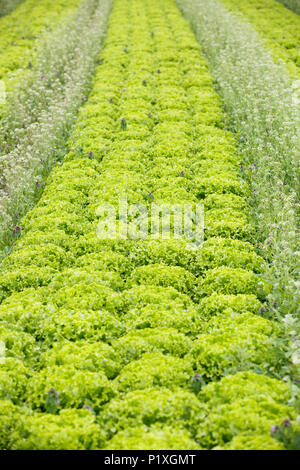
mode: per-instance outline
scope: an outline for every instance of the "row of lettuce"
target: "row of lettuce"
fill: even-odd
[[[29,68],[33,66],[34,50],[37,40],[45,30],[53,29],[69,14],[74,12],[79,3],[79,0],[57,0],[54,2],[50,0],[41,0],[37,3],[36,0],[27,0],[9,15],[0,19],[0,80],[4,80],[8,89],[10,85],[10,81],[16,74],[21,69],[20,73],[24,73],[24,69]]]
[[[24,69],[19,69],[18,79],[14,81],[13,89],[8,89],[6,101],[1,108],[0,135],[0,260],[9,253],[21,218],[39,199],[49,173],[53,167],[66,153],[66,142],[76,118],[78,109],[85,101],[90,90],[91,82],[105,31],[112,0],[86,0],[79,4],[75,12],[67,18],[65,11],[70,11],[70,2],[55,2],[57,12],[61,11],[62,15],[56,15],[55,30],[46,32],[35,42],[33,66],[24,73]],[[33,8],[32,13],[40,18],[40,9]]]
[[[24,0],[0,0],[0,17],[10,14],[13,10],[19,6]]]
[[[249,190],[239,171],[240,164],[233,135],[226,129],[222,107],[200,48],[173,0],[115,0],[100,63],[95,71],[93,87],[87,103],[80,109],[68,152],[63,163],[54,169],[39,203],[22,221],[16,233],[22,233],[12,252],[3,262],[0,283],[1,289],[0,326],[2,346],[0,364],[0,448],[29,449],[280,449],[284,447],[271,435],[271,427],[296,417],[293,408],[286,405],[291,392],[284,382],[276,379],[280,365],[272,341],[282,333],[277,324],[263,317],[265,296],[270,287],[260,279],[261,260],[251,243],[253,235],[247,202]],[[96,210],[103,202],[117,206],[120,196],[126,196],[128,204],[197,204],[200,200],[205,206],[205,241],[202,250],[193,250],[186,239],[152,240],[98,239]]]
[[[279,1],[288,8],[290,9],[299,15],[300,13],[300,5],[298,0],[277,0]]]
[[[242,2],[238,0],[220,0],[228,9],[245,17],[264,39],[267,48],[271,50],[276,61],[281,60],[285,63],[291,73],[295,74],[299,80],[300,56],[300,51],[299,47],[300,39],[300,17],[296,14],[285,7],[275,0],[246,0]]]

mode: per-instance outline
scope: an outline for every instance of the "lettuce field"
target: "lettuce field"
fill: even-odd
[[[300,116],[300,3],[293,0],[0,0],[0,450],[300,450],[299,188]]]

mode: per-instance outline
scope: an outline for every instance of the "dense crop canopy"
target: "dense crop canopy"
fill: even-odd
[[[214,83],[201,49],[173,0],[115,0],[104,45],[95,72],[92,91],[86,104],[82,105],[63,163],[53,170],[39,203],[21,221],[22,233],[11,253],[3,262],[0,278],[0,339],[4,344],[5,355],[0,361],[0,447],[16,449],[182,449],[242,448],[246,439],[248,447],[276,448],[281,446],[269,435],[272,424],[294,417],[294,409],[286,405],[289,395],[288,385],[274,377],[277,365],[272,346],[272,334],[279,334],[275,322],[259,315],[269,289],[260,276],[262,260],[253,246],[253,228],[248,205],[249,188],[239,171],[240,161],[234,136],[227,129],[221,101],[214,89]],[[188,239],[166,239],[102,238],[96,235],[101,215],[98,207],[105,203],[117,207],[120,196],[126,197],[129,204],[190,204],[203,203],[206,211],[203,249],[192,247]]]

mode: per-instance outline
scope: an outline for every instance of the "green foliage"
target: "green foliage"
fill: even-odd
[[[24,450],[94,450],[99,448],[101,444],[100,430],[93,413],[88,410],[61,410],[58,416],[45,413],[41,414],[36,414],[26,417],[22,417],[17,424],[11,437],[13,444],[11,449]]]
[[[132,274],[129,281],[130,283],[140,285],[154,285],[166,287],[172,287],[180,292],[191,295],[193,291],[195,283],[195,277],[182,267],[172,266],[166,266],[154,264],[137,268]]]
[[[235,238],[245,240],[249,240],[253,239],[254,232],[253,227],[249,223],[247,215],[244,213],[239,211],[235,211],[231,208],[221,209],[212,209],[205,212],[205,233],[206,237],[215,237],[213,236],[228,237]]]
[[[127,393],[124,398],[119,398],[112,400],[109,404],[105,406],[99,418],[100,427],[105,430],[106,439],[110,439],[115,434],[122,430],[126,430],[138,426],[151,426],[155,424],[174,426],[178,423],[189,431],[194,436],[198,427],[205,416],[205,406],[196,398],[194,394],[184,390],[176,389],[171,391],[162,387],[160,390],[152,389],[140,390]]]
[[[193,303],[189,296],[179,292],[172,287],[168,287],[140,285],[123,292],[122,299],[125,311],[131,308],[143,308],[150,304],[153,305],[159,305],[163,304],[166,309],[176,305],[176,308],[181,308],[185,309],[189,307],[192,307]]]
[[[84,3],[77,0],[41,0],[38,4],[32,0],[28,0],[7,17],[1,18],[0,27],[0,76],[6,88],[5,103],[0,103],[1,124],[0,129],[1,153],[0,176],[1,209],[0,218],[0,256],[1,260],[10,252],[14,243],[19,237],[20,233],[29,228],[30,222],[26,218],[26,228],[20,225],[20,218],[29,211],[40,198],[44,190],[47,177],[57,162],[61,161],[67,150],[67,140],[77,115],[77,109],[84,103],[90,87],[92,73],[99,52],[107,18],[112,0],[88,0]],[[73,211],[63,192],[70,194],[73,188],[66,183],[66,179],[57,184],[57,189],[48,208],[40,207],[35,216],[44,216],[31,221],[33,230],[39,226],[44,232],[47,226],[46,215],[49,219],[49,226],[72,230],[66,217]],[[61,215],[65,212],[65,220],[60,220],[53,214],[48,213],[55,205],[54,200]],[[81,180],[91,184],[90,171],[86,178],[81,172]],[[80,171],[74,171],[74,179],[79,178]],[[76,204],[82,196],[77,190]],[[79,189],[78,181],[73,187]],[[66,167],[65,176],[70,175]]]
[[[293,11],[299,15],[300,13],[300,6],[298,0],[277,0],[279,1],[285,5],[285,6]]]
[[[51,346],[53,341],[60,341],[64,339],[73,340],[88,339],[92,341],[109,341],[113,338],[117,337],[124,333],[125,329],[122,323],[111,313],[105,310],[93,310],[82,308],[78,308],[75,300],[69,299],[74,308],[67,308],[68,298],[62,294],[62,290],[58,291],[60,303],[65,305],[60,307],[49,301],[49,296],[54,291],[44,290],[37,290],[33,289],[27,289],[8,298],[1,306],[1,318],[0,322],[8,326],[13,324],[19,329],[31,334],[38,340],[42,340],[45,347]],[[115,299],[114,291],[105,288],[103,285],[103,291],[99,286],[98,301],[91,293],[90,298],[85,301],[89,301],[93,307],[104,301],[102,295],[108,294],[107,300],[111,299],[110,294],[113,293],[112,300],[106,304],[113,310],[114,306],[121,301],[117,295]],[[81,288],[86,293],[91,292],[91,288]]]
[[[114,389],[113,384],[109,381],[101,370],[94,372],[68,365],[46,367],[40,372],[34,375],[28,385],[26,392],[26,396],[27,402],[31,407],[56,414],[60,409],[67,408],[81,408],[88,405],[96,412],[98,412],[102,404],[106,402],[114,396]]]
[[[197,436],[203,446],[210,448],[228,443],[236,436],[242,433],[246,433],[254,435],[269,434],[272,426],[276,420],[289,418],[294,415],[294,409],[285,404],[289,396],[289,390],[287,385],[280,381],[250,372],[241,372],[231,376],[225,377],[221,381],[209,384],[204,387],[201,392],[199,398],[205,402],[208,406],[209,411],[207,419],[202,424],[199,428]]]
[[[300,60],[300,56],[298,48],[300,37],[299,31],[300,27],[300,21],[299,17],[272,0],[248,0],[242,3],[237,0],[222,0],[226,7],[245,16],[264,39],[267,48],[271,50],[275,60],[281,60],[285,62],[291,72],[299,75]],[[299,14],[300,10],[299,3],[294,0],[278,0]]]
[[[86,278],[69,285],[62,285],[62,287],[56,291],[50,287],[47,292],[52,294],[52,300],[58,307],[73,310],[77,309],[88,310],[99,310],[107,308],[114,308],[114,301],[117,297],[114,291],[102,282],[93,281],[91,284]]]
[[[202,318],[208,319],[214,315],[233,313],[240,313],[251,312],[257,314],[261,306],[261,305],[256,296],[252,294],[247,294],[229,295],[214,293],[209,296],[205,297],[200,301],[198,309],[200,314]]]
[[[24,1],[25,0],[0,0],[0,17],[3,16],[10,14],[18,5]]]
[[[299,425],[292,423],[288,418],[282,422],[280,426],[272,426],[272,437],[273,437],[283,444],[284,448],[290,450],[300,450],[300,429]]]
[[[187,247],[185,241],[173,239],[174,240],[147,240],[143,243],[137,242],[132,248],[132,250],[129,255],[132,262],[138,265],[155,264],[162,264],[172,266],[177,266],[182,267],[194,274],[198,273],[199,265],[199,252],[191,250]]]
[[[141,359],[133,361],[123,368],[116,380],[116,384],[119,391],[140,390],[151,387],[159,388],[162,387],[170,388],[171,390],[177,387],[187,387],[193,374],[193,370],[190,361],[183,359],[158,353],[145,353]]]
[[[77,259],[75,264],[78,268],[83,269],[86,271],[106,271],[104,272],[116,271],[122,275],[126,274],[130,271],[131,267],[130,260],[122,254],[109,251],[105,252],[101,252],[101,254],[99,257],[99,253],[92,253],[84,255],[78,258]]]
[[[72,263],[73,259],[72,253],[66,251],[61,247],[49,242],[47,243],[30,246],[18,246],[18,249],[13,251],[10,256],[5,259],[2,264],[2,271],[9,270],[11,271],[19,269],[25,266],[28,267],[33,266],[38,267],[42,267],[46,264],[56,270],[60,269],[63,267]]]
[[[232,193],[241,196],[247,196],[247,188],[246,183],[241,181],[237,178],[234,179],[232,174],[228,172],[226,175],[223,171],[221,175],[217,174],[215,175],[203,177],[197,183],[197,197],[203,199],[208,196],[215,193],[220,194]]]
[[[178,331],[187,335],[195,335],[199,328],[198,316],[195,307],[188,307],[178,306],[175,302],[165,304],[150,304],[144,307],[131,308],[126,315],[123,320],[129,330],[149,328],[174,328]]]
[[[267,317],[281,321],[281,329],[285,331],[285,337],[273,341],[279,358],[285,360],[285,364],[281,363],[280,376],[292,382],[291,401],[297,406],[299,371],[299,347],[295,332],[299,330],[299,288],[298,224],[299,178],[299,127],[300,123],[299,104],[299,17],[275,0],[208,0],[201,2],[194,0],[176,0],[185,17],[189,20],[199,42],[205,50],[207,59],[227,114],[226,127],[236,134],[240,152],[240,175],[248,184],[249,195],[248,204],[253,217],[251,221],[254,231],[257,252],[264,258],[260,273],[265,282],[266,289],[259,288],[259,298],[266,300],[260,311]],[[241,200],[227,196],[229,212],[220,195],[215,201],[224,214],[243,212]],[[230,171],[229,160],[225,162],[222,154],[220,170],[213,166],[213,172]],[[207,207],[211,213],[215,208],[210,200]]]
[[[27,288],[37,287],[42,286],[50,282],[51,279],[56,272],[53,268],[46,266],[42,267],[38,267],[30,266],[25,270],[21,267],[12,271],[10,270],[1,272],[0,277],[0,299],[1,301],[12,293],[17,291],[21,291]]]
[[[78,341],[74,342],[68,341],[53,343],[53,348],[45,352],[41,357],[39,362],[41,367],[49,367],[65,365],[72,365],[77,369],[91,371],[91,372],[104,371],[108,377],[113,377],[116,373],[116,366],[117,366],[114,352],[111,346],[105,343],[98,341],[94,343],[90,343],[86,341]]]
[[[0,357],[0,400],[11,400],[15,404],[21,403],[24,397],[25,391],[32,374],[30,370],[24,366],[24,363],[20,360],[9,357]]]
[[[249,370],[254,369],[264,371],[271,362],[276,363],[277,358],[274,358],[273,344],[269,336],[272,330],[270,322],[250,313],[232,314],[226,315],[220,315],[211,319],[203,328],[205,332],[199,335],[194,341],[190,354],[193,359],[195,370],[207,380],[217,380],[224,375],[242,370]]]
[[[213,269],[207,270],[204,279],[199,280],[198,294],[200,298],[214,293],[223,294],[258,294],[258,289],[259,281],[257,277],[253,272],[242,269],[236,268],[219,267]]]
[[[73,0],[69,1],[63,0],[59,0],[54,3],[48,0],[41,0],[38,4],[33,0],[27,1],[5,18],[1,18],[0,29],[0,49],[2,52],[0,58],[0,79],[6,78],[21,68],[26,67],[34,55],[34,50],[36,39],[41,35],[44,28],[51,28],[58,24],[67,14],[75,9],[79,2],[78,0]],[[1,0],[0,5],[0,16],[6,15],[22,1],[18,0]],[[24,56],[26,54],[26,63]]]
[[[196,442],[192,440],[188,432],[181,429],[182,428],[177,428],[165,426],[161,427],[162,426],[141,426],[129,429],[125,431],[121,431],[112,439],[107,444],[106,449],[113,450],[129,450],[127,449],[137,450],[201,450],[201,448]]]
[[[271,447],[270,440],[262,441],[277,418],[293,417],[292,408],[285,406],[290,392],[285,383],[250,371],[276,375],[281,363],[271,342],[283,333],[272,322],[257,315],[266,311],[261,302],[269,291],[260,276],[264,263],[252,244],[253,227],[247,200],[250,194],[249,186],[239,170],[240,158],[234,136],[229,130],[204,57],[191,31],[172,0],[115,0],[104,47],[94,71],[95,50],[110,3],[90,0],[81,7],[86,15],[73,22],[77,38],[80,23],[84,29],[82,41],[88,41],[88,56],[75,55],[74,32],[70,31],[71,39],[61,46],[80,73],[94,72],[92,89],[87,103],[77,97],[86,95],[86,81],[75,80],[71,88],[64,61],[57,71],[66,81],[58,92],[63,101],[76,101],[68,110],[78,119],[67,143],[69,120],[64,125],[65,113],[51,120],[50,137],[41,153],[35,133],[33,155],[45,156],[57,143],[50,138],[56,125],[59,133],[64,129],[64,145],[70,149],[48,178],[45,192],[36,184],[39,202],[22,220],[15,232],[15,243],[2,265],[0,280],[0,393],[4,413],[0,446],[16,449],[195,449],[243,445],[243,435],[251,436],[249,446]],[[203,249],[194,249],[186,239],[99,239],[97,233],[101,204],[108,203],[116,209],[120,196],[126,196],[128,203],[194,204],[201,199],[206,211],[206,231]],[[57,45],[46,52],[56,55],[58,36],[51,36]],[[63,56],[58,53],[54,70]],[[91,23],[91,34],[86,34]]]
[[[6,326],[0,324],[0,341],[3,346],[3,354],[5,358],[11,357],[25,362],[32,366],[35,365],[39,358],[40,349],[40,345],[36,342],[34,337],[31,335],[22,331],[18,331],[17,327],[9,324]]]
[[[42,339],[46,346],[51,346],[54,341],[60,341],[64,340],[75,341],[81,340],[98,341],[105,341],[109,342],[113,339],[118,337],[126,331],[123,323],[116,318],[109,312],[101,310],[94,311],[82,309],[61,309],[57,310],[50,307],[44,316],[45,310],[42,310],[41,317],[38,323],[34,315],[32,319],[24,318],[21,322],[26,329],[32,329],[37,338]]]
[[[183,334],[178,332],[176,328],[168,328],[161,327],[157,328],[147,328],[131,332],[112,343],[112,346],[116,355],[117,360],[119,365],[125,365],[142,357],[145,353],[160,352],[164,354],[169,354],[173,356],[182,357],[187,353],[192,346],[192,342],[188,337]]]
[[[263,434],[259,435],[257,434],[253,434],[241,433],[233,438],[230,442],[226,444],[221,447],[215,447],[214,450],[255,450],[253,451],[262,450],[285,450],[285,447],[267,434]]]
[[[228,238],[212,237],[204,242],[199,255],[199,260],[197,260],[198,267],[198,271],[204,272],[209,269],[219,266],[226,266],[232,268],[240,268],[254,271],[255,272],[260,272],[263,264],[263,259],[255,253],[252,246],[248,243]]]
[[[30,415],[30,410],[26,408],[17,406],[13,404],[10,400],[0,400],[0,448],[3,450],[9,450],[13,447],[13,442],[12,435],[19,423],[23,415]]]

